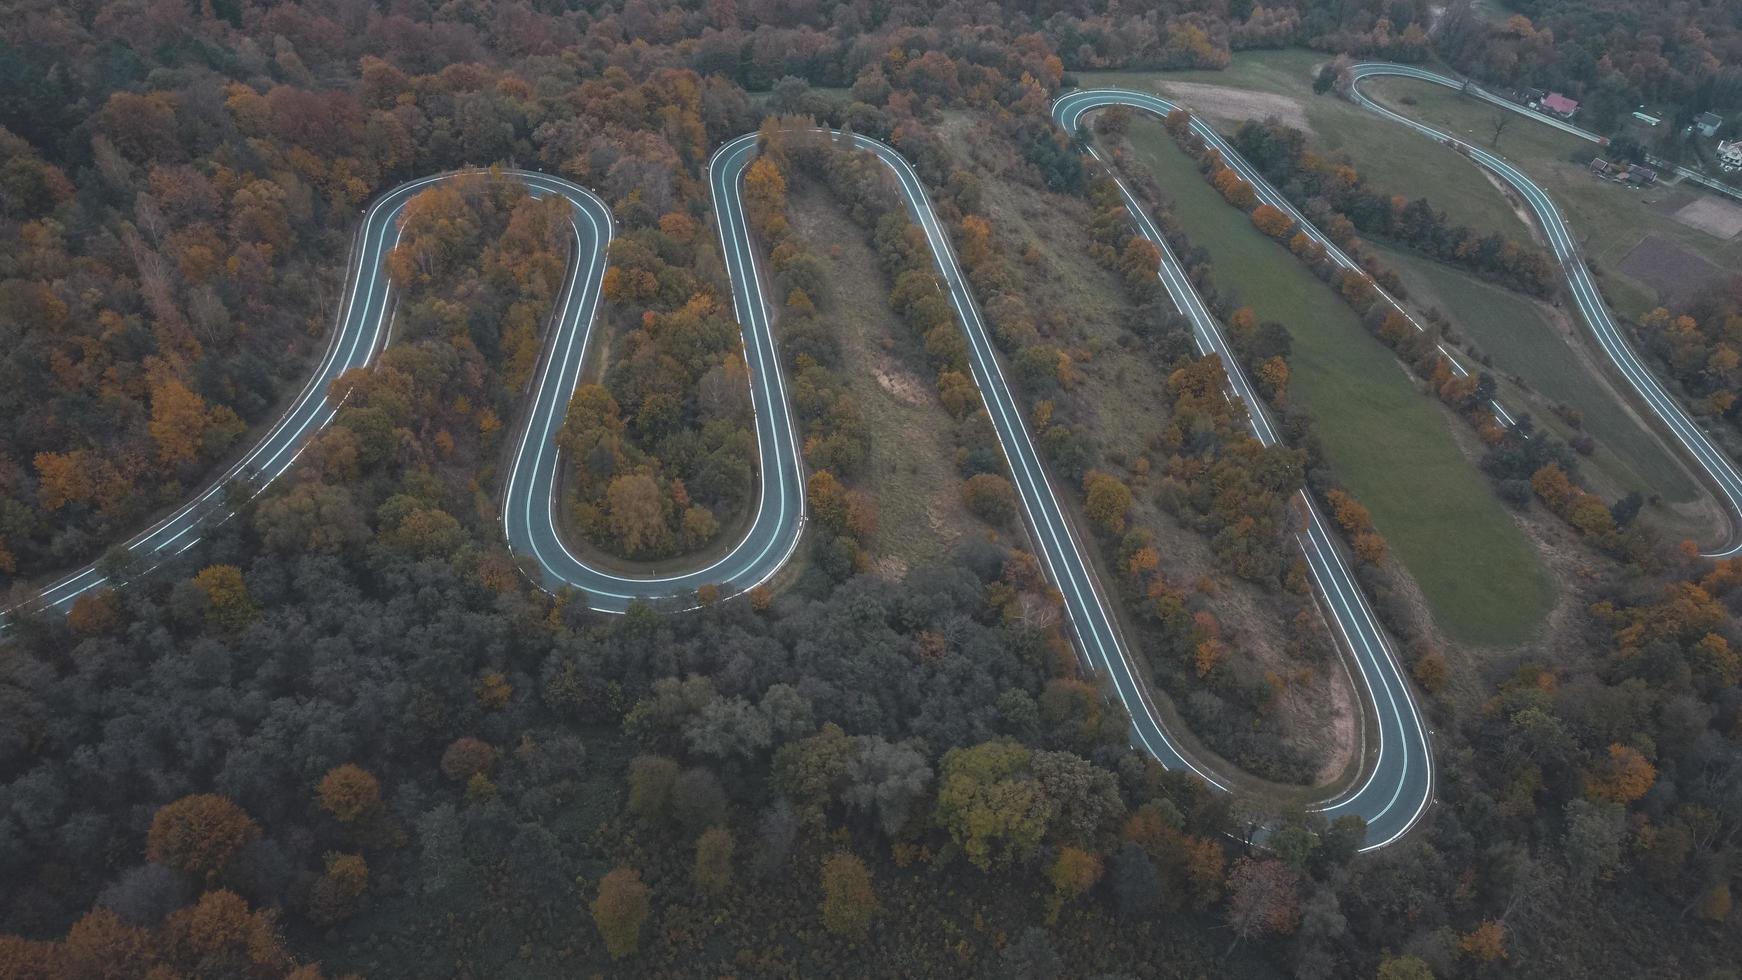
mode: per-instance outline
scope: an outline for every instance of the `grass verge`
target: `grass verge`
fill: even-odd
[[[1227,71],[1153,72],[1086,72],[1078,74],[1084,86],[1113,85],[1160,93],[1184,103],[1229,135],[1246,119],[1273,115],[1308,134],[1311,147],[1324,155],[1345,155],[1375,191],[1424,198],[1454,220],[1483,234],[1492,233],[1527,242],[1532,231],[1505,197],[1472,162],[1332,94],[1318,95],[1311,90],[1317,67],[1327,59],[1322,53],[1296,49],[1236,55]]]
[[[1521,641],[1537,626],[1552,604],[1552,586],[1539,556],[1454,440],[1441,407],[1422,395],[1391,353],[1369,335],[1351,310],[1283,247],[1262,235],[1221,199],[1154,120],[1135,121],[1128,136],[1135,157],[1173,197],[1173,210],[1196,245],[1209,249],[1219,286],[1264,319],[1285,323],[1294,339],[1291,390],[1311,416],[1326,459],[1336,476],[1371,510],[1374,523],[1420,586],[1440,626],[1459,640],[1497,644]]]
[[[872,434],[862,481],[879,504],[878,526],[868,546],[883,573],[897,577],[909,567],[941,559],[963,534],[986,534],[990,528],[967,511],[961,497],[962,479],[954,464],[953,421],[939,402],[934,385],[922,373],[926,358],[918,343],[889,307],[887,290],[864,234],[836,204],[828,191],[805,181],[789,197],[789,218],[827,272],[831,290],[822,308],[835,326],[842,353],[842,376]]]
[[[1549,412],[1556,403],[1573,408],[1582,416],[1582,426],[1601,446],[1594,461],[1625,491],[1657,494],[1674,503],[1692,502],[1701,494],[1700,488],[1654,434],[1617,400],[1617,394],[1594,380],[1563,332],[1538,303],[1425,258],[1368,242],[1370,248],[1403,278],[1413,298],[1438,307],[1450,318],[1461,340],[1467,339],[1492,358],[1494,374],[1523,383],[1522,395],[1537,421],[1567,436],[1576,432]]]

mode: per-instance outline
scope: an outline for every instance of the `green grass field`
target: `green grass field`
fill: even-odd
[[[1482,233],[1494,232],[1525,241],[1530,231],[1504,197],[1469,160],[1333,95],[1316,95],[1311,85],[1324,54],[1293,49],[1238,55],[1226,71],[1150,72],[1083,72],[1078,75],[1084,87],[1113,85],[1160,93],[1188,105],[1223,132],[1231,134],[1245,118],[1261,118],[1274,112],[1285,122],[1308,132],[1311,147],[1325,155],[1346,157],[1376,192],[1424,197],[1455,220]],[[1242,103],[1237,92],[1211,93],[1196,87],[1206,85],[1259,93],[1268,98]]]
[[[1552,603],[1552,587],[1539,556],[1454,441],[1442,408],[1419,392],[1391,353],[1367,333],[1345,304],[1280,245],[1263,236],[1212,190],[1158,124],[1144,119],[1133,124],[1129,136],[1138,164],[1148,167],[1173,202],[1174,211],[1195,244],[1210,250],[1216,281],[1264,318],[1285,323],[1294,339],[1292,392],[1308,410],[1333,472],[1371,511],[1375,524],[1423,590],[1438,622],[1454,637],[1483,644],[1521,641],[1536,627]]]
[[[1673,219],[1672,212],[1705,192],[1661,185],[1635,191],[1590,176],[1585,166],[1598,149],[1584,140],[1521,117],[1507,124],[1494,151],[1510,159],[1547,190],[1564,212],[1566,222],[1600,272],[1616,312],[1635,319],[1659,304],[1652,284],[1635,280],[1619,272],[1618,264],[1646,235],[1659,234],[1726,270],[1742,266],[1742,236],[1725,241]],[[1488,148],[1496,108],[1459,95],[1450,89],[1410,79],[1386,78],[1369,82],[1363,89],[1398,111]],[[1582,162],[1572,161],[1576,151]]]
[[[1310,144],[1320,152],[1345,155],[1376,191],[1425,197],[1459,224],[1524,241],[1535,233],[1502,193],[1468,159],[1333,95],[1313,95],[1311,83],[1322,53],[1291,49],[1237,54],[1227,71],[1151,72],[1108,71],[1077,73],[1083,86],[1116,85],[1161,93],[1181,100],[1227,133],[1245,119],[1275,114],[1310,133]],[[1549,191],[1602,276],[1603,285],[1618,312],[1635,320],[1660,302],[1655,286],[1620,273],[1619,262],[1648,234],[1661,234],[1725,270],[1742,266],[1742,236],[1725,241],[1675,221],[1671,212],[1705,192],[1664,185],[1636,192],[1589,177],[1584,165],[1598,149],[1586,141],[1517,115],[1510,119],[1495,146],[1491,145],[1496,108],[1436,85],[1400,77],[1367,81],[1364,90],[1396,110],[1488,148],[1514,161]]]
[[[1541,309],[1528,299],[1417,255],[1369,244],[1380,260],[1402,276],[1413,301],[1437,307],[1452,319],[1455,331],[1494,359],[1496,377],[1517,378],[1524,386],[1503,382],[1502,398],[1512,407],[1523,404],[1539,423],[1566,439],[1575,432],[1549,411],[1556,402],[1569,406],[1583,414],[1583,427],[1600,445],[1590,462],[1603,471],[1620,495],[1635,490],[1647,495],[1658,494],[1671,503],[1693,502],[1703,492],[1658,439],[1608,391],[1593,384],[1587,369]]]

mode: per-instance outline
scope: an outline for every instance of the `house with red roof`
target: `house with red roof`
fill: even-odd
[[[1578,109],[1579,103],[1559,93],[1550,92],[1542,98],[1540,104],[1543,110],[1563,118],[1571,118]]]

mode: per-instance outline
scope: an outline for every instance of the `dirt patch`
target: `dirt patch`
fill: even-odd
[[[908,564],[904,559],[894,556],[884,556],[874,559],[871,563],[871,570],[873,574],[888,581],[899,582],[903,580],[908,570]]]
[[[1495,188],[1528,231],[1533,242],[1540,246],[1546,247],[1547,243],[1537,223],[1534,214],[1518,196],[1512,187],[1484,167],[1477,166],[1478,172]]]
[[[1347,674],[1347,662],[1341,664],[1345,675],[1326,684],[1328,703],[1322,715],[1329,715],[1328,744],[1325,748],[1324,761],[1315,777],[1320,785],[1328,785],[1338,778],[1356,760],[1356,748],[1363,745],[1359,721],[1359,709],[1353,702],[1352,690],[1353,680]]]
[[[1742,206],[1707,195],[1702,195],[1674,212],[1671,216],[1678,222],[1724,240],[1731,239],[1742,233]]]
[[[1697,253],[1661,235],[1648,234],[1626,254],[1617,267],[1620,272],[1656,291],[1660,302],[1670,305],[1681,305],[1691,300],[1723,276],[1721,269]]]
[[[1181,82],[1164,82],[1159,85],[1164,93],[1175,97],[1192,109],[1213,120],[1236,123],[1275,116],[1286,125],[1306,133],[1310,137],[1316,137],[1300,101],[1281,95],[1201,83]]]
[[[910,405],[919,405],[930,401],[930,392],[920,379],[897,363],[891,357],[885,356],[872,369],[873,376],[881,388],[899,400]]]

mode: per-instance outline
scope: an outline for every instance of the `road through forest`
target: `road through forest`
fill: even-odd
[[[758,434],[759,492],[750,527],[731,549],[707,566],[663,575],[625,575],[579,558],[564,544],[556,518],[560,462],[555,442],[590,345],[613,228],[609,207],[587,188],[545,173],[506,170],[537,195],[561,195],[571,204],[573,237],[566,281],[551,323],[503,494],[502,523],[508,544],[548,589],[573,588],[596,610],[620,613],[636,600],[660,600],[665,607],[690,606],[700,586],[717,586],[722,596],[738,595],[772,578],[795,553],[806,523],[803,464],[753,240],[742,202],[742,177],[756,153],[756,133],[721,145],[707,165],[720,243],[743,339]],[[1101,587],[1047,474],[945,230],[916,171],[896,150],[866,136],[835,134],[887,165],[911,219],[930,244],[940,288],[950,300],[968,343],[974,378],[1015,482],[1034,549],[1061,597],[1085,667],[1103,679],[1131,717],[1133,743],[1172,769],[1188,769],[1221,790],[1232,786],[1181,745],[1159,718]],[[1296,497],[1302,525],[1296,536],[1325,611],[1359,677],[1373,737],[1360,774],[1346,790],[1314,806],[1331,819],[1353,813],[1368,823],[1367,850],[1403,837],[1429,807],[1433,792],[1433,761],[1427,731],[1402,667],[1314,502],[1303,492]],[[262,440],[205,492],[123,545],[133,569],[149,569],[192,548],[206,523],[225,514],[225,488],[239,479],[261,489],[291,468],[309,437],[333,420],[344,400],[330,386],[344,371],[369,365],[391,335],[394,292],[385,270],[405,204],[421,190],[462,174],[444,174],[410,182],[381,195],[366,211],[358,232],[338,326],[317,371]],[[1269,445],[1277,438],[1266,408],[1254,394],[1216,323],[1139,201],[1119,182],[1137,231],[1162,251],[1159,275],[1175,305],[1191,320],[1199,349],[1223,360],[1233,394],[1246,404],[1254,436]],[[1593,286],[1575,282],[1584,269],[1545,194],[1503,162],[1475,158],[1511,181],[1555,221],[1549,233],[1589,323],[1599,318],[1619,337]],[[1069,92],[1054,104],[1054,119],[1069,133],[1093,110],[1118,104],[1164,115],[1175,106],[1153,95],[1115,90]],[[1354,266],[1206,125],[1194,120],[1194,128],[1272,204],[1294,218],[1340,262]],[[111,583],[101,567],[93,564],[41,590],[37,608],[65,612],[84,593]],[[1742,475],[1694,429],[1682,442],[1715,475],[1734,505],[1742,509]],[[1635,359],[1635,386],[1661,395],[1660,416],[1681,412]],[[1357,101],[1438,139],[1448,139],[1368,101],[1355,90]],[[1361,65],[1356,80],[1396,67]]]

